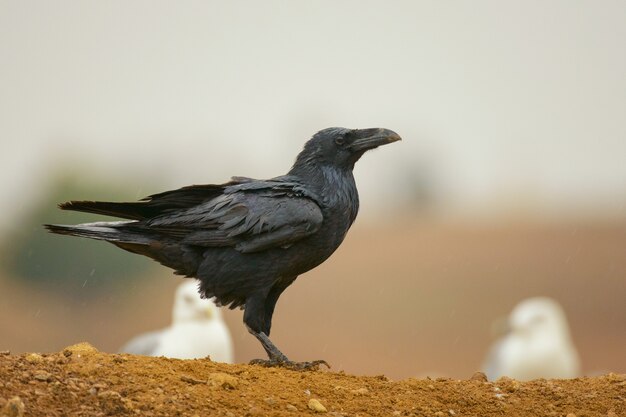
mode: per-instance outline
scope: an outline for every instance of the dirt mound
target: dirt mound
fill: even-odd
[[[334,416],[486,416],[490,415],[515,416],[626,416],[626,375],[612,374],[600,377],[565,380],[543,380],[520,382],[505,378],[490,384],[481,373],[468,380],[436,379],[391,381],[385,376],[360,377],[329,371],[298,372],[281,369],[268,369],[257,366],[220,364],[205,360],[181,360],[101,353],[87,343],[70,346],[59,353],[11,355],[6,352],[0,355],[0,416],[92,416],[115,415],[170,416],[288,416],[325,413]]]

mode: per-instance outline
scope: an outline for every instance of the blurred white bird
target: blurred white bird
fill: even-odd
[[[161,330],[142,334],[132,339],[120,349],[120,353],[129,353],[150,356],[163,356],[173,358],[186,359],[203,358],[209,355],[211,360],[218,362],[233,363],[233,351],[231,335],[222,318],[220,309],[209,299],[202,299],[198,292],[196,279],[188,279],[179,286],[176,292],[171,326]]]
[[[507,335],[495,343],[485,361],[483,369],[489,380],[494,380],[504,376],[519,380],[528,380],[540,378],[572,378],[579,375],[579,358],[576,350],[572,343],[566,318],[561,306],[555,301],[546,297],[536,297],[523,300],[514,308],[507,320],[509,331]]]

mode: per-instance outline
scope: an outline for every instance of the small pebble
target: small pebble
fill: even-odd
[[[318,413],[326,413],[327,409],[321,404],[319,400],[313,398],[309,400],[308,404],[308,408]]]
[[[119,399],[122,397],[118,392],[110,390],[106,391],[103,391],[98,393],[97,396],[102,398],[111,399]]]
[[[485,373],[478,371],[480,372],[475,372],[470,379],[470,380],[475,381],[486,382],[488,381],[487,377]]]
[[[368,393],[369,391],[367,388],[363,387],[355,390],[352,390],[351,393],[355,395],[364,395]]]
[[[297,412],[298,410],[296,406],[295,408],[295,406],[291,404],[287,404],[286,407],[286,408],[288,411]]]
[[[219,386],[227,390],[233,390],[237,388],[239,384],[239,379],[231,375],[224,373],[210,373],[208,379],[208,384],[215,386]]]
[[[74,355],[78,357],[92,355],[98,353],[97,349],[88,343],[83,342],[65,348],[63,351],[64,356],[69,357]]]
[[[568,417],[577,417],[576,414],[573,413],[569,413],[565,416]]]
[[[6,415],[8,417],[21,417],[24,415],[25,407],[23,402],[20,397],[16,396],[8,401],[5,405],[4,409],[2,411],[2,416]]]
[[[183,375],[180,377],[181,381],[186,382],[192,384],[206,384],[207,382],[208,381],[198,379],[184,375]]]
[[[41,370],[34,373],[33,378],[39,381],[46,382],[51,380],[52,379],[52,375],[49,373],[45,371],[41,371]]]
[[[25,360],[30,363],[39,363],[43,362],[44,358],[40,354],[34,353],[30,353],[25,356]]]

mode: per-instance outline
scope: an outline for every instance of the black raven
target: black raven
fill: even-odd
[[[76,225],[45,225],[50,232],[104,240],[128,251],[147,256],[174,270],[176,274],[198,278],[201,296],[214,297],[218,305],[245,308],[243,320],[250,333],[258,339],[269,356],[269,360],[254,360],[257,364],[303,369],[319,367],[325,361],[291,362],[269,339],[272,315],[279,296],[301,274],[319,265],[338,248],[357,215],[359,204],[358,194],[352,171],[355,163],[366,151],[402,139],[394,131],[378,128],[364,129],[328,128],[315,134],[305,145],[288,174],[266,180],[237,177],[222,185],[194,185],[149,196],[138,202],[112,202],[72,201],[59,205],[61,209],[101,214],[130,219],[126,221],[89,223]]]

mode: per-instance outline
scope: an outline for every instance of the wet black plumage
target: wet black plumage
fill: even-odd
[[[272,314],[279,296],[299,275],[319,265],[338,248],[356,217],[359,206],[358,194],[352,171],[357,160],[368,150],[401,139],[396,133],[386,129],[360,129],[328,128],[317,133],[307,143],[287,175],[265,180],[237,177],[222,185],[195,185],[150,196],[139,202],[120,203],[112,202],[74,201],[59,205],[62,209],[109,215],[130,220],[114,222],[102,222],[73,225],[45,225],[51,232],[104,240],[131,252],[145,255],[173,269],[179,274],[200,280],[200,293],[206,297],[215,297],[218,304],[245,308],[244,321],[249,331],[263,344],[270,361],[256,361],[265,364],[304,368],[318,365],[321,361],[298,363],[289,361],[269,340]]]

